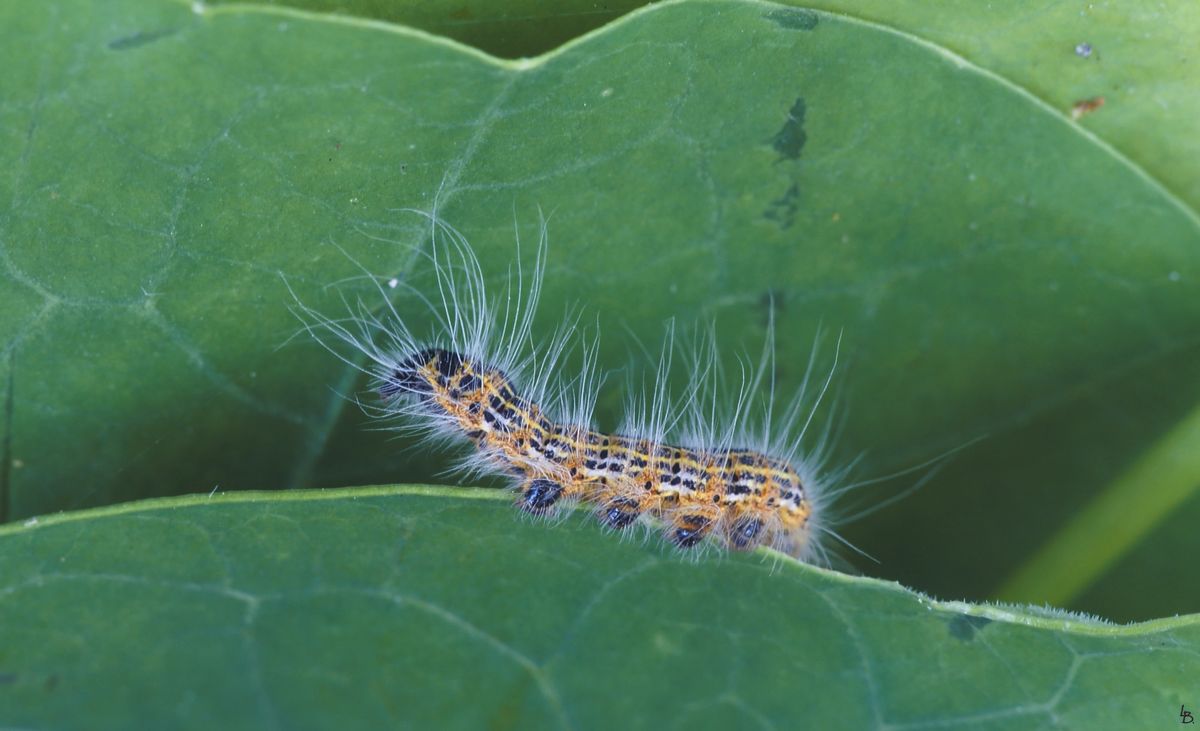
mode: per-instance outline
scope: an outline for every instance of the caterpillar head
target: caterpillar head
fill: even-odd
[[[457,386],[461,376],[465,375],[467,362],[459,353],[439,348],[425,348],[404,358],[397,359],[397,363],[382,379],[378,390],[381,398],[387,401],[404,395],[427,396],[438,390],[443,390]]]
[[[385,401],[412,394],[423,400],[440,397],[474,413],[473,404],[480,401],[497,398],[512,405],[518,405],[518,400],[505,373],[454,351],[441,348],[424,348],[406,357],[397,359],[397,364],[382,377],[378,392]]]

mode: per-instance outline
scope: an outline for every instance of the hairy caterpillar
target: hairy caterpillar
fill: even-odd
[[[668,541],[683,550],[710,543],[740,552],[766,545],[802,560],[828,561],[818,538],[832,532],[825,524],[826,485],[839,475],[822,475],[823,449],[804,455],[800,443],[832,378],[833,368],[822,378],[815,401],[805,410],[804,386],[777,419],[773,413],[773,318],[761,363],[744,369],[736,397],[724,402],[714,338],[707,338],[690,354],[691,381],[681,398],[673,399],[666,384],[674,346],[674,328],[669,328],[652,389],[630,396],[624,424],[613,434],[596,429],[592,416],[600,382],[596,341],[583,342],[583,370],[573,379],[560,379],[555,372],[573,346],[576,319],[571,317],[540,345],[531,332],[545,272],[546,227],[543,221],[535,268],[527,278],[519,263],[501,298],[489,297],[479,262],[464,237],[434,214],[425,214],[430,222],[430,252],[419,252],[431,265],[434,286],[421,293],[406,282],[364,274],[374,282],[382,301],[382,316],[359,301],[348,318],[331,319],[297,300],[297,312],[310,333],[351,365],[370,374],[380,404],[367,409],[379,416],[400,419],[401,428],[472,443],[474,448],[462,463],[468,471],[505,475],[514,487],[516,504],[529,515],[551,515],[580,502],[590,507],[605,527],[618,532],[643,524],[661,530]],[[432,317],[433,333],[420,338],[390,300],[388,288],[404,287]],[[329,342],[329,335],[361,354],[346,356]],[[812,375],[815,357],[809,361],[804,382]]]

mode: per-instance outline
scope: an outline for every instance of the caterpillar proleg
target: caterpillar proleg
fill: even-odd
[[[775,409],[773,316],[759,364],[743,362],[737,389],[727,394],[712,330],[700,330],[690,351],[677,345],[673,325],[669,327],[652,385],[630,391],[625,419],[616,431],[601,431],[593,420],[597,393],[605,379],[597,363],[597,339],[579,338],[578,315],[569,315],[551,336],[539,340],[532,329],[546,271],[546,225],[543,220],[533,271],[516,264],[498,296],[488,291],[479,261],[463,236],[435,214],[424,214],[431,224],[419,257],[431,271],[431,286],[420,292],[405,279],[363,273],[374,282],[381,300],[372,306],[356,301],[349,317],[331,318],[297,300],[297,311],[309,332],[348,363],[370,374],[375,403],[365,406],[373,414],[398,421],[397,428],[471,444],[462,466],[468,471],[502,475],[512,487],[516,506],[530,515],[553,516],[572,506],[585,505],[608,530],[622,532],[648,525],[681,550],[707,544],[741,552],[765,545],[802,560],[828,563],[819,538],[827,533],[826,487],[841,476],[823,471],[824,437],[816,449],[805,451],[802,443],[836,367],[816,369],[815,345],[799,393],[782,408]],[[683,351],[690,378],[682,393],[672,393],[668,383],[674,356]],[[559,374],[567,355],[577,347],[582,353],[582,369],[571,378]],[[405,287],[417,311],[393,304],[390,289]],[[413,332],[418,322],[432,321],[430,333]]]

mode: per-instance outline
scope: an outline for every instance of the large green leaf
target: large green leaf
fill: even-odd
[[[440,190],[443,215],[468,235],[498,282],[513,260],[513,218],[532,237],[538,206],[553,213],[543,333],[555,325],[566,303],[581,301],[606,332],[603,367],[639,369],[626,327],[643,343],[657,343],[664,318],[716,319],[726,357],[760,346],[768,301],[778,303],[782,390],[797,384],[819,322],[845,333],[838,390],[844,422],[839,457],[868,451],[863,476],[917,463],[983,433],[990,434],[919,495],[847,532],[884,563],[876,571],[943,595],[986,597],[1022,566],[1081,566],[1085,583],[1148,549],[1131,575],[1146,583],[1146,563],[1165,576],[1160,584],[1093,594],[1085,605],[1124,618],[1193,609],[1200,592],[1161,572],[1196,547],[1194,537],[1162,549],[1146,540],[1170,511],[1195,512],[1195,467],[1153,470],[1160,435],[1179,435],[1200,394],[1195,364],[1200,232],[1194,212],[1141,167],[1022,88],[916,36],[845,17],[754,2],[665,3],[631,15],[584,40],[532,61],[502,62],[433,37],[382,24],[275,9],[130,0],[100,4],[62,0],[0,8],[0,63],[26,71],[0,77],[0,322],[6,377],[4,500],[11,518],[168,493],[417,479],[434,466],[362,433],[363,417],[335,393],[352,390],[352,373],[307,341],[277,349],[295,330],[281,273],[308,303],[336,314],[341,303],[323,286],[357,274],[335,243],[378,274],[403,275],[425,233],[422,221],[393,209],[428,206]],[[1138,529],[1100,564],[1077,562],[1109,535],[1091,530],[1056,563],[1029,560],[1100,492]],[[602,414],[611,425],[620,394],[608,392]]]
[[[1149,729],[1177,722],[1180,705],[1196,703],[1194,679],[1200,671],[1200,626],[1194,616],[1125,628],[1057,614],[936,602],[887,582],[849,577],[762,554],[692,560],[643,541],[617,541],[578,517],[553,527],[523,520],[491,491],[411,487],[320,492],[223,494],[133,504],[10,526],[0,536],[0,726],[65,729],[542,728],[608,729],[711,728]]]
[[[1170,0],[1154,3],[1093,3],[1078,5],[1050,0],[1011,0],[1005,3],[955,2],[928,3],[921,0],[789,0],[789,4],[823,10],[868,21],[951,51],[1027,91],[1067,115],[1081,102],[1103,98],[1102,113],[1084,115],[1079,123],[1119,149],[1196,210],[1200,205],[1200,136],[1196,135],[1194,120],[1200,116],[1200,78],[1191,59],[1200,22],[1200,6],[1188,0]],[[647,0],[614,0],[600,4],[590,0],[560,0],[551,4],[534,0],[450,0],[384,2],[375,0],[265,0],[270,3],[381,19],[421,28],[505,57],[536,56],[587,30],[599,28],[621,14],[645,4]]]

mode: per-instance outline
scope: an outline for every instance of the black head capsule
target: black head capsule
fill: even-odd
[[[424,397],[431,392],[429,385],[421,378],[415,369],[409,367],[407,360],[380,377],[381,383],[378,388],[378,393],[381,399],[387,400],[408,395]]]
[[[385,398],[407,394],[425,396],[432,393],[433,387],[420,371],[427,367],[432,368],[443,385],[448,385],[452,378],[456,378],[463,368],[464,358],[459,354],[441,348],[427,348],[410,355],[399,363],[391,372],[379,390],[381,397]]]
[[[545,512],[555,504],[561,496],[563,491],[562,485],[547,479],[536,479],[531,481],[523,491],[520,503],[522,509],[533,514],[540,514]]]

